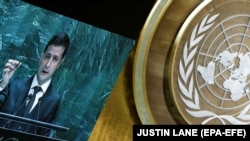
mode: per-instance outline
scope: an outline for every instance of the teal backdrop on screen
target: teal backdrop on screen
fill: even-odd
[[[14,78],[31,76],[35,73],[38,66],[38,62],[47,42],[52,35],[60,31],[64,31],[68,33],[71,41],[70,50],[66,56],[65,61],[60,68],[53,77],[53,81],[62,99],[54,124],[70,128],[67,132],[59,132],[53,131],[50,136],[71,141],[82,141],[87,140],[95,124],[97,119],[107,100],[111,92],[120,72],[126,61],[130,52],[135,44],[134,40],[122,36],[78,21],[73,19],[35,6],[18,0],[0,0],[0,59],[0,67],[3,67],[6,62],[9,58],[21,60],[22,66],[14,73]]]

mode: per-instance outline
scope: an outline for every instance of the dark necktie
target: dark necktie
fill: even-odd
[[[27,104],[25,109],[26,109],[24,114],[27,115],[29,112],[33,104],[37,93],[41,90],[42,90],[40,86],[35,86],[34,88],[34,92],[32,96],[30,96],[28,103],[29,104]]]

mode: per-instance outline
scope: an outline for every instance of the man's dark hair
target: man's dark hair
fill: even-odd
[[[53,45],[62,46],[65,48],[63,53],[62,56],[63,59],[65,55],[68,50],[70,42],[69,37],[67,34],[68,33],[62,32],[58,32],[60,33],[55,34],[48,42],[45,48],[44,52],[46,51],[49,45]]]

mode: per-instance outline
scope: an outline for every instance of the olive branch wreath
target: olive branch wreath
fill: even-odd
[[[200,109],[199,97],[196,86],[194,89],[193,82],[192,70],[194,67],[194,61],[193,59],[195,54],[198,47],[199,46],[197,44],[201,41],[205,34],[204,32],[211,28],[214,23],[214,20],[220,15],[218,14],[217,14],[210,17],[208,15],[202,19],[202,21],[196,25],[192,32],[189,42],[187,41],[184,46],[183,55],[183,57],[179,65],[180,76],[178,78],[178,82],[180,89],[182,93],[180,96],[185,105],[191,109],[193,110],[186,109],[188,108],[185,109],[187,113],[194,117],[200,118],[204,117],[208,117],[200,124],[206,124],[210,121],[214,119],[220,119],[218,120],[222,123],[221,124],[225,125],[227,121],[232,124],[249,124],[250,122],[244,122],[245,119],[245,121],[250,120],[250,114],[248,114],[250,107],[250,105],[246,106],[236,117],[229,115],[219,115],[211,111]],[[187,82],[190,82],[188,86],[186,86]]]

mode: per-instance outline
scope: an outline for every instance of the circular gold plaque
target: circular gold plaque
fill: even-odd
[[[135,100],[138,113],[143,124],[247,124],[250,122],[249,115],[249,98],[250,86],[249,82],[250,66],[250,30],[250,16],[249,1],[241,0],[206,0],[202,1],[198,0],[189,1],[177,0],[173,1],[167,0],[157,1],[146,22],[139,39],[135,58],[133,82]]]

